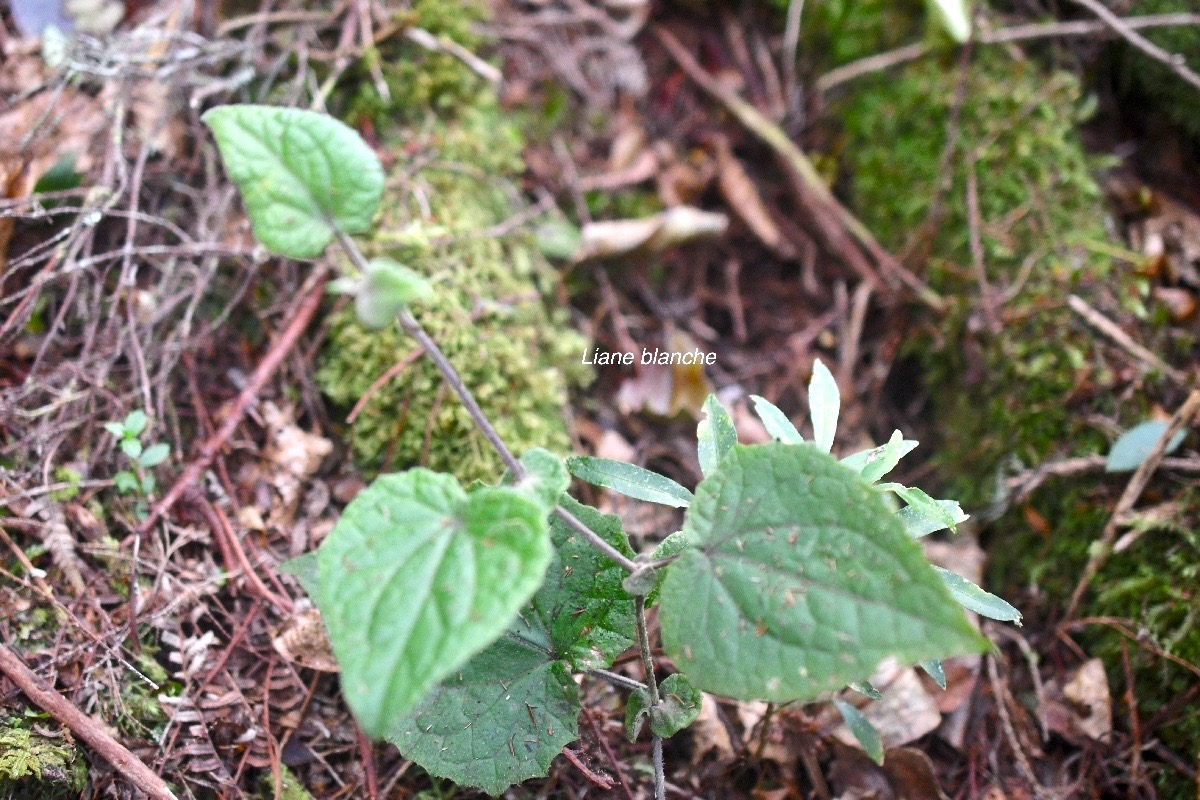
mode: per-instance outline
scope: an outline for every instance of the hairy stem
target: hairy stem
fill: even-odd
[[[399,312],[398,317],[401,327],[418,342],[424,352],[434,363],[445,380],[461,401],[475,424],[499,455],[516,480],[522,479],[526,473],[524,467],[504,442],[478,404],[453,365],[415,317],[405,308]],[[631,573],[640,566],[618,550],[561,506],[557,506],[553,511],[556,516],[605,555]],[[350,236],[342,232],[337,232],[337,240],[358,270],[365,272],[368,266],[367,259]]]
[[[635,614],[638,644],[650,698],[650,706],[656,706],[660,699],[648,634],[645,611],[645,595],[638,595],[635,599]],[[662,738],[656,735],[653,739],[652,757],[655,776],[655,800],[665,800],[665,779],[662,752]]]
[[[590,669],[588,674],[605,681],[613,685],[635,691],[647,689],[646,685],[636,680],[612,671],[600,668]]]

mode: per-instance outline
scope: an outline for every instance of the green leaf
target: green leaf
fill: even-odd
[[[633,498],[675,507],[687,507],[692,500],[692,493],[671,479],[638,466],[610,459],[582,456],[568,459],[567,466],[573,476],[588,483],[610,489],[619,493]]]
[[[146,427],[148,420],[146,413],[140,409],[129,412],[122,425],[124,435],[135,437],[140,435]]]
[[[882,699],[883,695],[868,681],[855,681],[847,684],[849,688],[872,699],[877,700]]]
[[[356,314],[360,323],[370,329],[381,329],[393,323],[401,309],[415,301],[430,298],[433,293],[432,285],[425,277],[392,259],[381,257],[370,260],[357,287],[356,296]]]
[[[547,450],[540,448],[534,448],[523,453],[519,458],[526,471],[526,476],[514,487],[525,492],[538,502],[545,506],[548,514],[557,504],[570,485],[570,476],[562,459]]]
[[[533,232],[536,246],[543,255],[551,259],[564,261],[571,258],[580,248],[582,243],[582,238],[580,229],[565,219],[557,218],[544,221],[535,227]]]
[[[108,432],[119,439],[125,438],[126,434],[125,427],[123,422],[111,422],[105,422],[103,426]]]
[[[333,652],[342,669],[342,692],[367,735],[380,737],[415,706],[432,687],[501,635],[541,583],[551,556],[545,508],[520,491],[505,487],[487,487],[467,494],[453,477],[417,468],[404,473],[382,476],[353,500],[319,550],[319,606],[329,631]]]
[[[716,468],[720,461],[737,442],[737,434],[732,420],[727,411],[716,397],[710,394],[703,404],[703,408],[706,418],[697,424],[698,455],[702,473],[707,476]]]
[[[122,494],[126,494],[137,491],[141,488],[137,478],[131,471],[122,470],[113,475],[113,482],[116,489]]]
[[[789,418],[776,406],[760,396],[751,395],[755,410],[767,431],[774,439],[785,444],[799,444],[804,442],[803,438]]]
[[[935,567],[956,600],[964,607],[981,615],[995,620],[1013,622],[1019,625],[1022,621],[1020,612],[1001,598],[984,590],[969,580],[953,572],[939,567]]]
[[[156,486],[156,480],[153,474],[147,472],[142,475],[140,482],[141,491],[144,495],[148,495],[152,493]]]
[[[702,694],[681,674],[673,674],[665,679],[659,686],[660,702],[649,710],[651,731],[656,736],[668,738],[691,724],[699,715],[702,702]]]
[[[947,686],[947,681],[941,660],[928,660],[921,662],[920,666],[934,681],[943,691]]]
[[[540,644],[506,635],[483,651],[430,694],[416,710],[392,729],[387,737],[407,757],[418,763],[430,774],[498,796],[511,785],[546,774],[564,746],[578,737],[577,719],[580,708],[578,689],[563,663],[552,658]]]
[[[543,584],[522,616],[528,624],[537,621],[547,630],[555,653],[568,661],[576,671],[608,667],[613,659],[632,644],[634,635],[634,600],[621,587],[627,572],[555,516],[550,524],[554,553]],[[562,506],[607,542],[629,557],[634,556],[618,516],[603,514],[564,495],[561,499]]]
[[[1106,472],[1135,471],[1146,459],[1157,442],[1169,425],[1168,421],[1146,421],[1128,430],[1119,437],[1112,447],[1106,460]],[[1180,430],[1170,438],[1164,453],[1172,453],[1182,444],[1186,434],[1186,430]]]
[[[879,733],[860,711],[852,705],[839,699],[834,699],[833,703],[838,709],[851,732],[869,757],[877,764],[882,765],[884,760],[884,750]]]
[[[905,529],[906,534],[913,538],[919,538],[934,532],[950,528],[969,519],[969,515],[963,512],[957,501],[949,500],[934,500],[941,511],[932,516],[928,516],[916,507],[908,506],[899,510],[897,515]],[[947,523],[947,519],[953,520],[953,525]]]
[[[137,460],[143,451],[143,446],[140,440],[136,438],[127,438],[121,439],[120,448],[126,456],[133,460]]]
[[[814,432],[814,442],[821,451],[827,453],[831,451],[835,436],[840,408],[840,393],[836,382],[824,363],[818,359],[814,363],[812,376],[809,387],[809,400],[811,420]]]
[[[966,42],[970,38],[972,29],[969,6],[969,0],[927,0],[928,4],[944,29],[955,41],[961,44]]]
[[[639,689],[632,692],[627,701],[624,723],[627,737],[631,742],[636,741],[648,716],[651,703],[651,697],[648,689]]]
[[[354,130],[330,116],[311,111],[254,105],[226,105],[208,111],[201,119],[212,129],[229,175],[240,190],[257,239],[271,251],[291,258],[316,258],[338,232],[357,233],[368,230],[380,201],[385,176],[376,155]]]
[[[912,440],[905,440],[901,432],[897,429],[886,444],[851,455],[841,460],[842,464],[859,473],[869,483],[874,483],[887,474],[897,465],[902,458],[918,446],[919,442]]]
[[[892,655],[905,664],[988,648],[988,642],[973,628],[915,542],[905,535],[895,515],[860,477],[815,448],[768,444],[754,447],[736,446],[714,474],[701,483],[682,529],[690,545],[668,568],[661,592],[660,621],[664,649],[680,671],[700,689],[737,698],[774,701],[809,700],[871,675],[881,660]]]
[[[563,746],[577,737],[578,691],[569,671],[605,667],[634,641],[634,601],[620,590],[624,571],[557,518],[550,521],[555,553],[541,588],[502,638],[471,659],[467,665],[433,691],[414,712],[399,723],[387,738],[432,774],[498,794],[513,783],[545,774]],[[560,500],[565,508],[623,553],[633,555],[617,517],[602,514],[565,496]]]
[[[945,528],[954,529],[958,523],[968,518],[954,502],[952,506],[947,502],[935,500],[922,490],[914,487],[907,487],[894,483],[878,484],[878,488],[892,492],[905,501],[908,505],[917,514],[939,524],[938,530]]]
[[[317,551],[311,551],[281,562],[277,568],[279,572],[290,575],[296,578],[307,595],[311,598],[317,598],[319,591],[319,559]]]
[[[170,448],[169,444],[160,442],[152,445],[143,452],[138,459],[140,466],[147,469],[155,467],[161,464],[170,455]]]

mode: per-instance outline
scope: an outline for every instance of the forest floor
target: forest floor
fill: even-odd
[[[185,797],[443,798],[481,796],[432,779],[390,745],[366,741],[342,701],[316,613],[280,563],[317,545],[376,468],[413,465],[364,461],[353,423],[367,404],[334,402],[321,368],[346,302],[324,293],[332,264],[273,258],[257,247],[199,114],[227,101],[330,109],[384,153],[390,187],[426,203],[429,118],[482,89],[522,134],[523,167],[501,179],[519,209],[479,230],[490,238],[515,237],[552,259],[554,281],[538,289],[595,351],[700,350],[717,354],[712,367],[600,368],[568,377],[567,431],[575,450],[638,463],[692,487],[702,478],[694,446],[700,403],[714,391],[731,410],[743,442],[768,440],[748,401],[761,395],[801,420],[814,358],[830,365],[844,397],[838,451],[875,445],[897,428],[923,444],[898,479],[942,496],[960,490],[973,522],[927,546],[931,560],[972,576],[1022,609],[1024,626],[983,623],[996,654],[947,661],[945,690],[912,669],[877,676],[885,698],[868,712],[889,750],[882,768],[863,755],[829,703],[781,707],[708,698],[697,724],[666,744],[669,798],[1200,798],[1200,554],[1195,423],[1200,245],[1200,145],[1150,99],[1115,77],[1112,28],[1081,10],[1051,22],[1032,1],[985,17],[981,42],[958,50],[921,37],[914,10],[843,34],[887,53],[824,59],[832,33],[802,34],[766,3],[500,2],[473,24],[467,47],[452,35],[474,16],[450,0],[238,3],[102,2],[57,22],[106,36],[30,37],[32,3],[11,0],[0,20],[0,650],[0,799],[131,797],[142,777],[80,731],[120,745]],[[543,778],[509,790],[510,798],[652,797],[649,742],[626,740],[620,692],[587,680],[580,738]],[[1021,117],[1067,121],[1033,144],[1035,157],[1076,159],[1046,170],[1089,181],[1067,227],[1086,217],[1092,239],[1061,247],[1055,190],[1015,181],[1036,200],[1003,207],[986,151]],[[910,118],[909,144],[931,165],[920,200],[900,169],[868,184],[861,119],[902,119],[921,103],[886,91],[911,61],[947,83],[940,117]],[[1069,98],[1036,94],[978,130],[990,108],[970,99],[1009,84],[993,75],[976,95],[967,68],[997,49],[1041,90],[1068,74],[1091,81]],[[1109,445],[1140,421],[1176,418],[1191,435],[1140,471],[1104,472]],[[585,488],[599,508],[620,514],[636,548],[647,549],[678,527],[678,514]],[[403,350],[355,368],[374,394],[412,364]],[[665,209],[704,209],[668,244],[657,238]],[[17,678],[22,662],[49,691],[35,699]],[[422,459],[439,450],[430,426],[414,438]],[[975,435],[990,420],[1022,420],[1011,432]],[[1099,99],[1096,113],[1075,115],[1083,95]],[[1102,253],[1103,269],[1068,268]],[[394,117],[407,147],[379,124]],[[636,652],[613,667],[637,674]],[[897,208],[864,207],[883,192]]]

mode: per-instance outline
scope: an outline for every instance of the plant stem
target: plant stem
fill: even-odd
[[[525,471],[523,466],[509,449],[481,409],[455,369],[437,345],[420,324],[407,309],[402,309],[398,315],[401,327],[421,345],[427,355],[435,364],[446,381],[458,396],[476,425],[499,455],[516,479],[524,477]]]
[[[646,685],[629,677],[604,669],[596,668],[591,670],[590,669],[588,674],[614,685],[634,691],[643,690],[647,689]]]
[[[655,706],[660,702],[660,698],[649,640],[645,611],[645,597],[639,594],[635,599],[635,615],[638,644],[650,697],[650,705]],[[665,780],[662,751],[662,738],[654,735],[652,755],[655,777],[655,800],[665,800]]]
[[[472,395],[453,365],[415,317],[405,308],[399,312],[398,319],[402,328],[417,341],[427,355],[434,363],[445,380],[461,401],[476,425],[501,458],[516,480],[522,479],[526,473],[525,468],[503,441]],[[629,572],[637,571],[639,565],[619,551],[563,507],[558,506],[553,510],[556,516],[605,555]],[[368,261],[351,237],[340,231],[336,234],[338,242],[360,272],[366,272]]]

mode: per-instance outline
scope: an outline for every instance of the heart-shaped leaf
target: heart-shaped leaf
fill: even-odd
[[[736,446],[712,476],[700,483],[683,528],[688,546],[668,568],[661,592],[660,621],[664,648],[677,667],[700,689],[737,698],[775,701],[810,700],[854,681],[866,680],[886,656],[908,664],[988,648],[924,556],[879,496],[854,473],[814,447],[768,444],[754,447]]]
[[[404,473],[381,476],[349,505],[319,550],[319,607],[329,629],[332,648],[342,670],[342,692],[366,734],[381,737],[442,679],[501,635],[540,584],[551,556],[545,508],[520,490],[488,486],[467,494],[453,477],[416,468]]]
[[[272,252],[294,258],[313,258],[321,254],[337,232],[356,233],[369,229],[382,195],[384,175],[377,156],[354,130],[330,116],[311,111],[256,105],[225,105],[206,112],[202,119],[213,131],[228,174],[240,190],[257,239]]]

